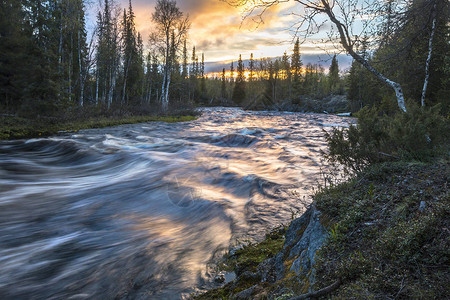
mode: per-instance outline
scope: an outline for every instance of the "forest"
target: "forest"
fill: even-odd
[[[0,294],[2,299],[232,299],[447,299],[450,292],[450,200],[448,188],[450,176],[450,9],[449,0],[95,0],[0,0]],[[323,60],[310,58],[319,52]]]
[[[297,37],[282,57],[253,60],[253,53],[245,66],[241,56],[220,74],[207,75],[205,71],[205,55],[193,46],[188,48],[190,20],[172,1],[160,1],[151,18],[157,27],[149,38],[137,32],[132,2],[123,10],[113,0],[106,0],[101,3],[92,36],[88,36],[85,14],[86,7],[83,0],[35,1],[5,0],[1,2],[0,45],[0,109],[7,114],[16,114],[24,117],[69,115],[79,110],[121,114],[126,112],[139,115],[206,105],[235,105],[256,109],[266,108],[303,111],[322,111],[320,101],[330,95],[344,95],[348,102],[341,110],[355,112],[366,106],[381,105],[385,111],[395,110],[395,93],[355,59],[349,71],[340,69],[334,54],[329,71],[318,64],[302,64],[300,45],[302,41]],[[388,78],[400,84],[408,103],[414,103],[429,106],[441,103],[443,112],[448,111],[449,75],[448,11],[445,1],[415,1],[399,12],[392,0],[383,5],[383,22],[375,30],[379,38],[375,47],[373,37],[358,37],[353,45],[354,51]],[[428,85],[422,97],[425,80]]]

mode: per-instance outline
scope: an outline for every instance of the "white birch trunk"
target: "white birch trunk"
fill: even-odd
[[[167,77],[166,87],[165,91],[164,100],[162,108],[164,112],[166,112],[168,111],[169,99],[169,88],[171,80],[171,73],[169,70]]]
[[[161,108],[163,112],[166,112],[168,108],[168,90],[170,83],[170,65],[171,61],[170,52],[170,35],[169,37],[170,32],[168,30],[166,33],[166,51],[165,60],[164,73],[162,86],[161,101]]]
[[[436,18],[437,20],[436,13],[436,0],[433,7],[433,16],[432,29],[429,41],[429,51],[428,56],[426,61],[425,72],[425,77],[421,98],[421,106],[424,107],[425,105],[425,99],[429,77],[429,68],[431,60],[432,52],[433,40],[435,32],[436,26]]]
[[[62,71],[62,67],[63,41],[63,17],[64,19],[62,3],[61,1],[61,8],[60,6],[61,11],[60,18],[60,23],[59,42],[58,52],[59,56],[59,68],[60,74]]]
[[[80,37],[80,26],[78,26],[77,38],[78,46],[78,56],[79,70],[80,90],[80,106],[83,107],[84,105],[84,85],[85,83],[83,74],[82,63],[82,57]]]
[[[404,95],[400,84],[389,79],[381,73],[371,66],[369,62],[358,54],[353,50],[353,45],[350,34],[347,27],[339,21],[332,11],[332,8],[328,2],[324,0],[320,0],[323,6],[323,12],[325,12],[333,23],[336,25],[340,35],[341,43],[345,50],[358,62],[363,65],[366,69],[372,73],[381,81],[392,88],[395,92],[398,106],[403,112],[407,112],[405,102]]]

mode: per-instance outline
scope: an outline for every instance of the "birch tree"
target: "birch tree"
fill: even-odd
[[[118,13],[114,8],[114,1],[110,0],[104,0],[103,10],[99,12],[98,16],[97,25],[98,29],[97,33],[98,37],[97,56],[97,68],[96,99],[96,103],[100,102],[106,105],[109,110],[111,106],[114,98],[117,80],[117,74],[120,61],[120,43],[119,34]]]
[[[435,0],[433,6],[431,16],[432,14],[432,22],[430,38],[429,39],[428,54],[425,67],[425,77],[421,98],[421,106],[424,107],[425,105],[425,98],[427,90],[427,88],[429,80],[429,72],[432,53],[433,47],[433,41],[436,29],[437,14],[436,11],[437,5],[437,1]]]
[[[151,35],[151,39],[159,48],[162,54],[163,60],[163,79],[160,99],[162,112],[166,112],[168,110],[169,102],[169,91],[174,57],[173,57],[171,49],[179,50],[180,46],[187,36],[190,26],[189,17],[184,15],[177,6],[176,1],[170,0],[158,0],[156,6],[154,13],[152,15],[152,20],[155,25],[155,32]]]
[[[296,25],[298,33],[306,36],[318,33],[323,27],[331,22],[332,30],[328,32],[328,36],[331,42],[339,42],[342,48],[356,61],[362,65],[382,82],[391,88],[395,93],[397,100],[398,107],[404,112],[406,111],[405,99],[401,85],[387,77],[378,70],[366,59],[359,54],[356,49],[361,37],[363,36],[363,32],[356,33],[357,28],[364,28],[361,30],[369,30],[374,23],[380,18],[382,12],[376,1],[354,0],[292,0],[299,4],[303,10],[302,14],[297,14],[298,18]],[[244,7],[246,13],[244,17],[255,15],[260,17],[270,8],[283,2],[289,2],[289,0],[226,0],[230,5]],[[368,20],[368,22],[362,22],[361,26],[355,26],[357,20]]]

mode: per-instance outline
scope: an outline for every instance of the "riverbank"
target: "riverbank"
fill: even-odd
[[[449,294],[450,242],[449,234],[450,218],[450,205],[448,187],[450,176],[450,165],[447,158],[431,163],[398,162],[373,165],[358,176],[347,182],[321,191],[314,196],[314,203],[303,216],[293,221],[288,228],[277,229],[259,244],[246,246],[229,254],[220,266],[227,271],[233,270],[237,276],[236,280],[193,298],[200,299],[305,299],[309,297],[333,297],[333,299],[443,299]]]
[[[61,132],[76,132],[83,129],[101,128],[120,125],[141,123],[148,122],[165,122],[170,123],[191,121],[197,119],[198,116],[192,113],[184,115],[163,116],[151,115],[117,117],[119,116],[86,117],[77,119],[67,120],[55,118],[39,118],[35,119],[12,116],[0,116],[0,140],[6,140],[44,137],[54,135]]]
[[[321,99],[316,99],[308,97],[304,97],[296,99],[293,101],[289,100],[276,103],[267,103],[260,98],[255,99],[243,105],[244,109],[249,110],[254,110],[259,111],[264,110],[298,112],[327,113],[345,113],[351,111],[351,106],[349,100],[343,95],[330,95]]]

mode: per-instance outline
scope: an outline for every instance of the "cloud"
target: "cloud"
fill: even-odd
[[[240,54],[248,56],[252,53],[257,57],[280,56],[283,52],[292,48],[292,32],[289,34],[289,28],[295,21],[295,16],[291,13],[296,10],[295,1],[278,4],[265,11],[262,20],[255,17],[249,17],[243,20],[243,10],[232,6],[221,0],[179,0],[178,5],[183,12],[189,15],[192,24],[189,42],[190,47],[195,45],[199,53],[205,52],[206,61],[221,61],[236,58]],[[135,12],[137,28],[146,41],[152,29],[151,16],[157,0],[131,0]],[[116,0],[123,7],[128,7],[128,0]],[[312,51],[309,46],[307,51]]]

